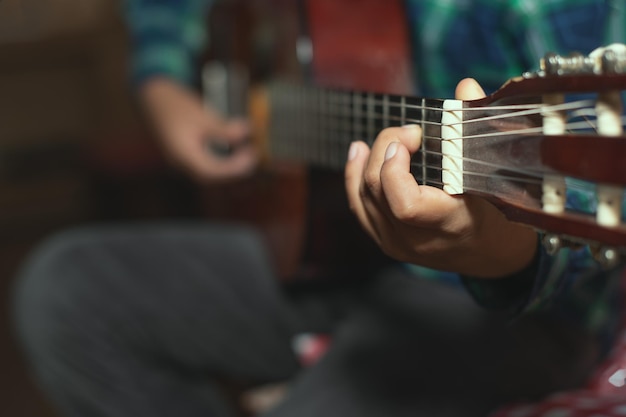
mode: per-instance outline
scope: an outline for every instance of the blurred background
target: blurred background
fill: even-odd
[[[10,297],[15,273],[28,251],[44,237],[55,231],[88,222],[198,215],[195,187],[164,163],[134,105],[127,81],[127,37],[119,12],[120,2],[116,0],[0,0],[0,304],[0,416],[32,416],[51,417],[55,415],[29,377],[10,325]]]

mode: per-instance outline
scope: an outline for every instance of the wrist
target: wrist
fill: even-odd
[[[536,256],[539,243],[537,233],[532,229],[526,226],[506,221],[504,224],[500,224],[487,233],[488,237],[483,240],[484,244],[479,246],[479,265],[474,265],[473,270],[466,271],[467,275],[477,278],[490,279],[498,279],[512,276],[525,269],[532,263]]]

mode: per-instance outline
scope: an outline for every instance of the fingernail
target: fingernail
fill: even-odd
[[[405,124],[407,125],[403,125],[402,128],[409,129],[415,129],[421,126],[417,125],[418,124]]]
[[[396,142],[392,142],[388,147],[386,150],[385,157],[385,161],[389,160],[390,159],[397,153],[398,145],[400,143]]]
[[[354,159],[357,156],[358,152],[358,147],[356,142],[352,142],[349,148],[348,157],[348,161],[350,161]]]

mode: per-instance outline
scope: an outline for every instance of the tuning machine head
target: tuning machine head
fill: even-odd
[[[576,52],[566,55],[561,55],[551,52],[546,53],[540,61],[540,69],[535,72],[528,72],[523,74],[523,78],[589,74],[589,75],[612,74],[622,74],[626,73],[626,45],[622,44],[612,44],[608,46],[599,48],[586,55]]]
[[[610,269],[616,266],[620,262],[621,258],[621,254],[616,248],[604,246],[599,246],[597,247],[590,247],[592,254],[594,258],[602,267],[606,269]]]
[[[558,253],[558,252],[563,246],[562,240],[558,235],[552,234],[544,234],[541,240],[543,246],[546,253],[550,255],[554,255]]]
[[[548,233],[543,235],[541,242],[546,253],[550,255],[555,255],[563,248],[569,248],[573,250],[579,250],[585,246],[588,246],[595,261],[604,269],[610,269],[618,265],[622,258],[623,253],[622,253],[616,248],[608,246],[604,246],[597,244],[585,243],[557,235]]]

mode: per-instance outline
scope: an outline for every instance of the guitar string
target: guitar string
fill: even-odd
[[[583,111],[594,112],[593,108],[588,107],[594,103],[592,100],[580,100],[578,101],[555,105],[542,106],[544,105],[534,106],[529,110],[512,112],[508,113],[463,120],[457,123],[444,123],[418,119],[404,118],[407,122],[424,123],[429,125],[438,126],[464,125],[479,122],[533,115],[539,115],[546,111],[560,111],[564,110]],[[333,112],[328,111],[327,106],[323,106],[312,111],[325,116],[339,118],[346,117],[355,118],[355,113],[351,107],[345,107]],[[459,111],[476,111],[507,110],[520,108],[519,104],[510,106],[502,106],[475,108],[467,108],[459,109]],[[381,113],[372,113],[378,121],[383,119],[397,121],[403,120],[402,117],[394,115],[385,115]],[[442,112],[447,111],[440,108],[415,106],[413,108]],[[333,102],[327,102],[328,106]],[[395,107],[401,107],[400,105]]]
[[[541,175],[532,175],[538,178],[536,179],[524,178],[507,175],[488,173],[482,172],[464,171],[462,175],[466,175],[476,177],[487,177],[495,179],[524,183],[525,184],[541,185],[543,176]],[[432,166],[427,164],[425,168],[438,171],[443,171],[443,168],[439,166]],[[413,168],[422,168],[423,164],[420,162],[416,162],[409,165]]]
[[[581,184],[575,183],[568,183],[567,186],[568,189],[576,191],[589,192],[589,188],[587,188]],[[428,179],[427,186],[432,186],[443,187],[444,183],[438,179]],[[488,190],[464,185],[464,191],[490,192]],[[513,178],[512,180],[516,182],[524,182]],[[537,184],[531,183],[533,186]],[[423,184],[418,184],[421,185]]]
[[[345,92],[321,89],[302,89],[294,88],[295,91],[314,92],[311,96],[325,94],[326,102],[340,102],[349,104],[354,102],[357,97],[362,104],[365,101],[374,105],[380,105],[390,108],[397,108],[438,111],[441,112],[450,110],[439,107],[410,104],[406,103],[407,99],[419,101],[419,98],[393,95],[377,94],[358,92]],[[471,119],[464,121],[470,123],[476,121],[482,121],[494,118],[537,114],[548,109],[556,111],[565,110],[578,107],[591,105],[595,102],[590,99],[585,99],[576,101],[546,106],[541,103],[534,103],[472,107],[468,107],[457,109],[466,112],[475,112],[489,110],[504,110],[527,109],[522,111],[503,115],[487,116],[483,118]],[[289,97],[293,97],[293,92],[287,91]],[[441,99],[433,99],[436,100],[445,101]]]
[[[516,177],[503,175],[469,171],[464,173],[464,175],[495,178],[515,182],[532,185],[541,185],[541,175],[534,175],[538,179]],[[585,192],[589,192],[589,184],[585,182],[576,181],[568,183],[567,187],[570,189],[577,190]],[[427,169],[439,171],[444,170],[439,166],[427,165]],[[422,162],[412,162],[410,167],[422,168]],[[439,185],[444,185],[440,180],[428,180],[428,181]]]
[[[527,109],[503,114],[501,114],[481,117],[463,120],[458,123],[444,124],[440,122],[426,122],[429,124],[445,126],[446,125],[461,125],[500,119],[505,118],[511,118],[524,116],[537,115],[547,111],[559,111],[590,108],[594,104],[594,100],[578,100],[576,101],[552,105],[543,105],[539,104],[525,105],[493,106],[488,106],[473,108],[464,108],[458,109],[458,111],[468,112],[477,111],[492,111],[497,110],[502,111],[520,109]],[[394,107],[420,110],[424,107],[415,105],[403,105],[394,103],[389,106]],[[457,111],[457,110],[448,110],[432,107],[425,107],[425,110],[442,112],[447,111]],[[374,104],[384,104],[383,102],[375,101]],[[347,110],[343,115],[352,114]],[[396,115],[395,120],[400,120]]]
[[[506,131],[501,131],[471,135],[462,136],[451,140],[458,140],[475,139],[515,135],[534,133],[542,133],[543,128],[539,126]],[[566,130],[571,133],[576,130],[581,130],[589,128],[597,129],[597,123],[586,118],[584,120],[575,122],[567,122],[565,126]],[[353,134],[365,129],[356,129],[352,127],[347,129],[331,128],[327,128],[328,132],[326,133],[346,133],[350,136],[356,136]],[[393,120],[391,117],[387,118],[377,113],[375,120]],[[445,140],[440,137],[429,135],[424,135],[423,138],[428,139]],[[422,123],[422,121],[418,119],[404,119],[408,122]],[[626,116],[622,116],[620,119],[625,126],[626,124]],[[432,122],[423,122],[426,124],[436,124]],[[349,124],[346,119],[343,124]],[[365,141],[373,141],[373,139],[368,139]]]
[[[502,131],[464,136],[458,139],[475,139],[509,135],[536,133],[542,133],[542,128],[538,126],[529,128],[506,131]],[[588,113],[593,111],[592,109],[585,108],[577,110],[571,117],[584,117],[584,120],[579,122],[567,122],[566,129],[571,131],[576,129],[581,130],[588,128],[597,129],[597,124],[585,117]],[[391,121],[398,121],[409,122],[432,125],[443,126],[443,124],[435,122],[425,121],[419,119],[403,118],[391,115],[386,115],[378,113],[369,113],[373,117],[375,121],[386,121],[387,123]],[[332,113],[325,113],[318,111],[316,116],[324,116],[339,119],[338,121],[343,124],[356,124],[354,118],[351,117],[349,120],[341,119],[342,114]],[[626,122],[626,116],[622,116],[621,120],[624,125]],[[510,115],[501,115],[504,117],[514,117]],[[431,136],[426,136],[426,138],[435,138]]]
[[[591,115],[585,113],[594,111],[591,109],[577,109],[577,111],[570,116],[570,119],[577,117],[584,117],[586,120],[574,122],[567,122],[566,127],[567,130],[582,130],[586,128],[590,128],[597,129],[597,123],[585,117]],[[514,130],[493,132],[473,135],[463,136],[458,139],[471,139],[498,136],[499,135],[510,135],[532,133],[542,133],[542,126],[536,126],[527,128]],[[462,122],[453,124],[443,124],[439,122],[423,121],[419,119],[407,118],[402,119],[401,117],[391,115],[387,116],[379,113],[373,113],[374,121],[404,121],[410,123],[431,125],[438,126],[452,126],[465,125]],[[343,115],[340,115],[328,113],[323,115],[328,117],[340,119]],[[626,124],[626,115],[620,118],[622,124]],[[513,116],[505,116],[512,118]]]
[[[510,172],[514,172],[519,174],[537,177],[540,178],[543,174],[551,172],[547,169],[536,168],[532,169],[526,168],[512,167],[508,165],[493,163],[481,160],[465,157],[459,157],[463,162],[467,162],[476,165],[488,167],[500,170],[505,170]],[[444,153],[435,151],[426,151],[426,155],[432,155],[442,157]],[[438,168],[438,166],[432,165],[426,167],[430,168]],[[471,173],[473,171],[467,171]],[[464,173],[466,172],[464,169]]]
[[[328,113],[328,116],[338,115],[338,117],[344,115],[354,116],[354,97],[359,97],[360,104],[367,103],[370,105],[381,105],[387,108],[393,107],[409,109],[424,110],[429,110],[437,112],[450,111],[439,107],[405,104],[388,100],[380,100],[375,97],[386,97],[401,100],[406,97],[401,96],[346,92],[339,92],[328,90],[323,90],[309,89],[319,96],[326,94],[326,104],[333,104],[339,102],[343,105],[348,104],[343,107],[344,111],[336,112],[332,114]],[[540,114],[546,110],[555,111],[569,110],[579,108],[589,108],[595,101],[588,99],[552,105],[544,105],[539,103],[535,103],[511,105],[487,106],[462,108],[457,110],[465,112],[525,109],[525,110],[497,115],[488,116],[472,119],[467,119],[455,124],[461,124],[515,117]],[[428,124],[443,126],[442,122],[423,121]],[[325,110],[327,106],[322,105],[317,109],[320,113]],[[286,98],[293,97],[293,92],[286,91]],[[413,121],[421,123],[423,120],[413,119],[407,119],[407,121]],[[390,119],[400,120],[399,117],[390,115]],[[335,96],[343,94],[338,101]],[[375,115],[382,117],[380,113]]]
[[[465,108],[459,110],[468,111],[503,110],[518,109],[522,108],[526,110],[498,115],[488,116],[480,118],[465,120],[456,124],[468,123],[514,117],[525,115],[539,114],[547,110],[559,111],[579,108],[593,104],[593,100],[578,100],[578,101],[546,106],[539,104],[495,106],[489,106],[473,108]],[[439,112],[447,111],[437,107],[426,107],[418,105],[403,104],[388,101],[372,100],[365,96],[369,105],[377,105],[382,104],[386,109],[390,107],[410,108],[422,110],[426,109]],[[341,107],[336,111],[326,115],[339,117],[347,115],[355,117],[354,99],[350,108],[350,101],[346,95],[343,100],[339,100],[341,104],[349,104],[343,107],[343,113]],[[379,112],[376,116],[394,120],[399,120],[398,116],[388,115],[381,115]],[[338,102],[337,100],[332,100],[333,94],[330,94],[331,99],[322,100],[322,104],[334,104]],[[434,122],[412,119],[412,121],[421,122],[436,125],[444,125],[439,122]],[[316,112],[320,114],[329,106],[320,105]],[[320,95],[313,98],[322,97]],[[293,93],[289,96],[293,97]],[[529,106],[532,109],[528,110]]]
[[[536,169],[533,170],[529,169],[514,168],[506,165],[491,163],[466,157],[460,157],[461,161],[468,162],[481,166],[486,166],[498,169],[513,171],[526,175],[535,176],[539,173],[546,173],[550,170],[542,169],[544,170]],[[323,137],[331,137],[325,141],[318,141],[319,143],[328,142],[337,144],[337,142],[332,140],[333,135],[344,133],[340,137],[346,138],[351,136],[352,130],[349,129],[342,131],[335,128],[328,128],[332,131],[320,132]],[[328,148],[333,150],[331,157],[333,157],[335,163],[340,155],[347,156],[347,146],[338,149],[338,145],[334,147],[336,149]],[[430,151],[426,151],[427,155],[443,156],[442,152]],[[426,139],[441,141],[441,137],[429,136],[428,135],[423,137]],[[344,159],[340,157],[339,164],[343,166]],[[348,140],[344,140],[342,145],[348,145]],[[524,131],[529,131],[533,129],[527,129]],[[302,150],[306,150],[306,148],[301,148]],[[580,122],[581,124],[586,122]]]
[[[543,178],[543,175],[552,172],[550,169],[543,167],[537,167],[533,169],[526,168],[512,167],[509,165],[499,164],[466,157],[459,158],[464,162],[468,162],[477,166],[488,167],[494,170],[501,170],[537,178]],[[442,157],[444,155],[441,152],[433,151],[432,150],[426,151],[421,150],[417,152],[430,156]],[[493,174],[486,174],[483,172],[468,170],[463,170],[464,174],[471,175],[495,175]],[[345,160],[342,156],[338,161],[336,157],[333,165],[340,167],[344,165]],[[441,169],[438,165],[426,165],[426,168],[435,169]],[[410,166],[422,166],[422,164],[413,162]],[[342,154],[347,156],[347,151]]]
[[[496,174],[496,175],[482,173],[478,172],[467,171],[463,173],[472,176],[483,176],[525,184],[537,185],[541,184],[541,179],[526,179]],[[580,109],[576,110],[585,118],[585,121],[581,123],[569,123],[567,128],[577,128],[583,126],[583,125],[595,127],[593,123],[586,118],[583,114],[585,112],[592,112],[592,109]],[[511,171],[511,167],[495,164],[491,164],[484,161],[473,160],[469,158],[462,158],[463,160],[483,165],[487,165],[498,168],[507,169]],[[377,117],[373,119],[387,121],[387,123],[391,120],[396,120],[398,119],[388,114],[373,114]],[[520,173],[524,173],[527,175],[541,178],[541,175],[536,172],[538,171],[523,170],[519,170]],[[464,187],[464,191],[486,192],[490,191],[466,186]],[[330,129],[330,134],[341,134],[342,132],[327,126],[326,129]],[[427,179],[428,183],[433,184],[444,185],[441,181]],[[409,122],[414,121],[420,123],[424,123],[424,120],[400,118]],[[426,153],[433,155],[441,155],[441,152],[431,152]],[[420,167],[421,163],[411,163],[411,166],[416,167]],[[501,118],[510,117],[515,117],[511,114],[506,115],[501,115]],[[441,169],[441,167],[430,166],[431,169]],[[429,136],[432,139],[441,140],[441,138]],[[542,106],[542,111],[543,111],[550,106]],[[351,119],[347,121],[348,125],[353,124]],[[468,138],[484,136],[482,135],[475,135],[470,137]],[[528,131],[528,129],[519,129],[518,131]],[[442,111],[442,109],[437,109],[433,108],[432,110]],[[424,108],[421,106],[415,106],[415,108]],[[430,124],[438,124],[433,122],[426,122]],[[318,117],[324,115],[319,112]],[[324,127],[321,127],[320,131],[324,131]],[[506,107],[511,108],[514,106],[503,106]],[[516,108],[520,108],[522,106],[516,106]],[[342,124],[347,124],[344,120]],[[299,123],[293,123],[297,126]],[[366,129],[358,129],[362,131]],[[475,109],[478,110],[485,110],[483,109]],[[297,119],[291,119],[295,121]],[[343,129],[345,134],[345,129]]]
[[[542,131],[540,127],[536,127],[504,132],[495,132],[487,134],[474,135],[463,137],[463,139],[483,138],[485,137],[500,136],[524,133],[534,133]],[[568,123],[568,129],[587,127],[594,124],[587,119],[582,122],[572,123]],[[388,114],[374,114],[374,119],[382,120],[388,123],[391,120],[397,120],[397,118],[393,116],[390,117]],[[323,134],[333,136],[342,133],[341,131],[337,131],[337,128],[327,127],[325,128],[320,126],[320,131],[328,130]],[[343,120],[343,125],[358,125],[355,123],[351,123],[357,121],[356,114],[349,114],[354,117],[354,120]],[[568,108],[572,108],[576,105],[580,105],[582,103],[586,105],[591,101],[589,100],[582,100],[577,103],[568,103]],[[343,126],[344,134],[346,133],[350,136],[356,136],[356,129],[347,129]],[[563,105],[557,105],[555,106],[545,106],[537,112],[545,111],[545,107],[553,107],[559,109],[564,109]],[[441,140],[441,138],[428,135],[424,138],[429,139]],[[578,109],[577,111],[581,113],[592,110],[587,108],[588,109]],[[423,123],[423,120],[411,119],[406,119],[406,121],[413,121]],[[372,103],[376,103],[375,99],[370,101],[368,105],[368,111]],[[317,116],[324,116],[323,111],[317,111]],[[510,114],[505,115],[498,115],[498,117],[514,117]],[[509,108],[514,106],[498,106],[501,108]],[[477,161],[474,163],[484,164],[484,161]],[[423,109],[423,106],[414,106],[412,107]],[[338,155],[335,155],[335,160],[340,159]],[[520,108],[522,105],[515,105],[516,108]],[[302,104],[308,104],[306,100]],[[434,110],[442,111],[442,109],[436,109]],[[331,114],[336,115],[337,111]],[[432,124],[437,124],[433,122],[428,122]],[[501,166],[503,169],[508,167]],[[371,111],[367,113],[371,115]],[[357,129],[361,131],[365,129]],[[533,174],[529,172],[526,174]],[[359,115],[362,113],[360,110]],[[319,100],[323,102],[325,100]],[[395,103],[390,104],[395,105]]]

